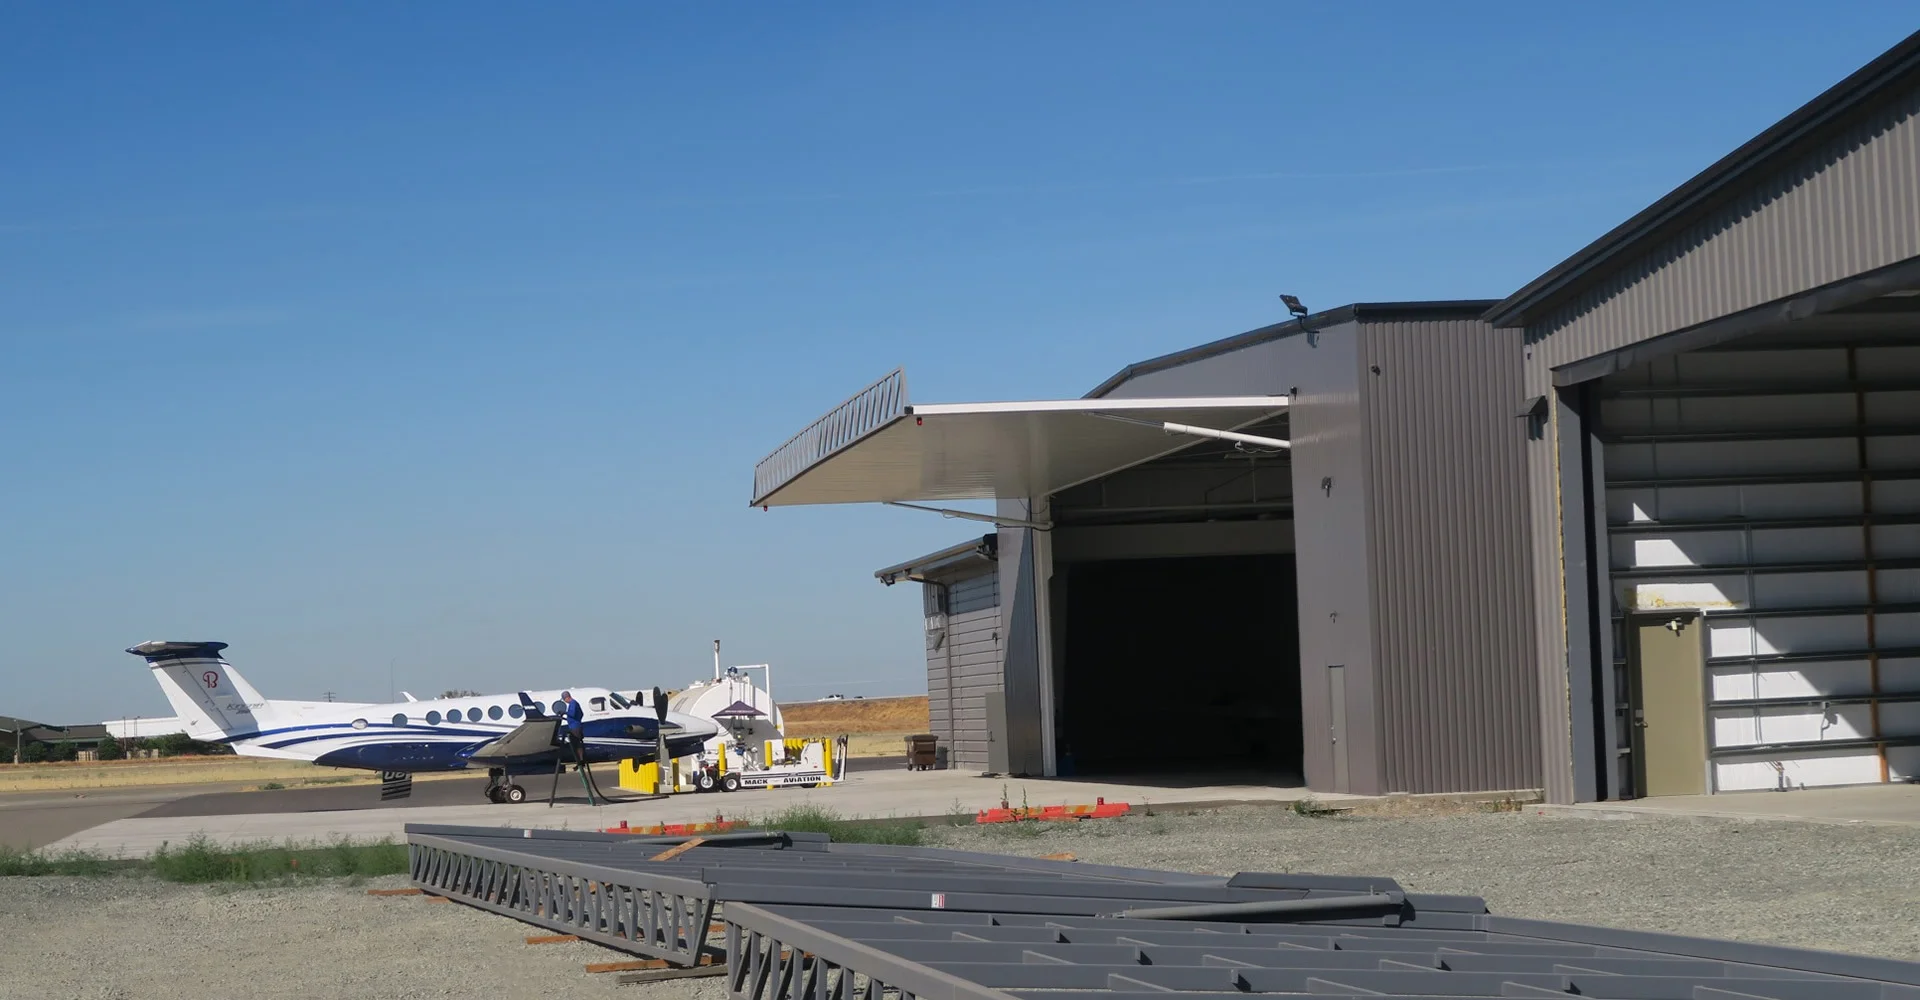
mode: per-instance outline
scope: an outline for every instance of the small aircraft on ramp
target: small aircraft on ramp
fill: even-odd
[[[656,759],[663,738],[668,759],[698,753],[719,730],[714,722],[669,711],[660,689],[628,696],[604,687],[566,688],[582,708],[582,742],[575,748],[561,729],[566,707],[560,690],[388,703],[307,702],[266,699],[223,658],[223,642],[148,641],[126,649],[146,661],[192,739],[230,744],[238,755],[308,761],[320,765],[382,772],[384,799],[410,795],[412,774],[486,768],[489,776],[486,795],[493,802],[522,802],[527,792],[513,777],[558,771],[566,765]]]

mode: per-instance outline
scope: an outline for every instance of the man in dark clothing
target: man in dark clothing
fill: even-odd
[[[570,692],[563,691],[561,696],[565,707],[563,717],[569,742],[572,747],[577,762],[584,763],[583,730],[583,711],[579,703],[573,699]]]

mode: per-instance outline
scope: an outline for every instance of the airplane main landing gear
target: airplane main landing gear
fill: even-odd
[[[520,803],[526,800],[526,791],[521,785],[510,783],[502,769],[490,769],[488,783],[485,793],[489,801],[496,803]]]

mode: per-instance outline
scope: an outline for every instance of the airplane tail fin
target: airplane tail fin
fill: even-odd
[[[233,670],[220,653],[228,644],[217,642],[150,641],[128,648],[127,652],[144,658],[191,738],[204,741],[215,741],[255,733],[271,724],[272,706],[237,672]]]

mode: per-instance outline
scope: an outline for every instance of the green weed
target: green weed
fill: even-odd
[[[917,820],[846,819],[831,810],[812,805],[795,805],[776,814],[755,825],[762,829],[793,832],[826,834],[835,842],[917,846],[924,844],[924,826]]]
[[[0,876],[42,876],[49,875],[94,876],[104,875],[128,867],[127,863],[108,859],[98,853],[79,850],[48,852],[44,850],[25,850],[0,844]]]
[[[222,847],[199,835],[178,846],[163,844],[148,861],[153,873],[164,880],[187,883],[251,882],[294,877],[342,877],[402,874],[408,871],[406,845],[385,841],[365,845],[342,840],[327,844],[252,844]]]
[[[1015,839],[1036,839],[1046,835],[1053,824],[1038,820],[1017,820],[1009,823],[992,824],[987,828],[995,835]]]
[[[1317,800],[1310,795],[1290,803],[1290,808],[1297,815],[1310,818],[1317,818],[1335,815],[1342,811],[1335,807],[1329,806]]]

